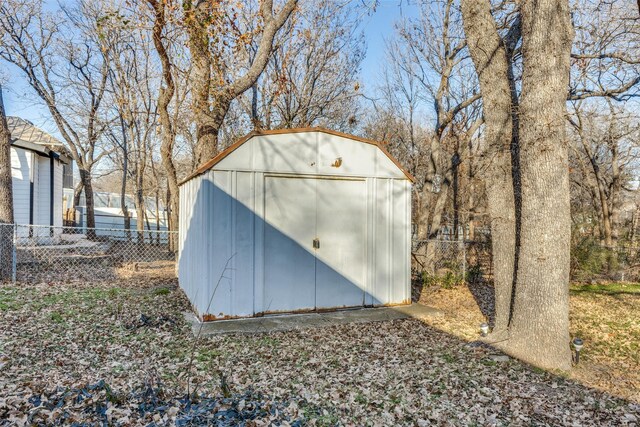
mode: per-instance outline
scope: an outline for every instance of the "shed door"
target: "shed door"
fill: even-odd
[[[366,203],[366,184],[365,180],[317,179],[317,235],[320,244],[316,252],[316,308],[352,307],[364,305],[364,280],[366,257],[365,249]]]
[[[301,178],[266,176],[265,181],[264,305],[262,312],[289,312],[303,310],[360,306],[364,305],[364,278],[365,268],[366,184],[363,180]],[[319,248],[313,248],[316,238],[319,244]]]
[[[264,273],[264,312],[283,312],[315,308],[315,257],[312,244],[315,237],[316,221],[316,206],[315,179],[291,178],[267,176],[265,180],[265,212]]]

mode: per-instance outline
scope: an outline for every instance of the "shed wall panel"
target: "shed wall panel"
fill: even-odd
[[[63,224],[63,168],[63,163],[59,160],[54,160],[54,206],[53,213],[54,211],[53,224],[56,227],[61,227]],[[61,233],[62,229],[58,229],[54,232]]]
[[[261,312],[283,312],[301,310],[310,310],[315,308],[316,263],[312,243],[316,235],[315,223],[316,207],[316,179],[274,176],[265,176],[264,255],[264,305]]]
[[[319,132],[318,174],[337,174],[351,176],[358,176],[406,179],[405,175],[384,152],[374,145],[360,142],[343,137]],[[335,167],[335,161],[341,159],[340,167]]]
[[[407,179],[404,174],[386,154],[375,145],[349,139],[344,137],[318,132],[255,136],[237,148],[212,168],[218,170],[233,170],[290,173],[295,174],[373,177]],[[335,163],[340,158],[340,164]]]
[[[373,292],[376,276],[376,242],[375,237],[376,226],[375,222],[376,218],[376,195],[375,191],[376,187],[376,181],[373,177],[366,180],[367,190],[366,202],[367,206],[366,220],[367,228],[366,253],[367,267],[366,265],[365,305],[370,306],[374,304],[374,299]]]
[[[403,286],[400,284],[407,284],[411,281],[409,277],[410,271],[410,262],[406,261],[410,259],[410,224],[408,220],[407,210],[410,197],[410,189],[407,189],[407,181],[393,180],[392,185],[391,231],[392,245],[391,276],[392,278],[390,303],[406,303],[410,302],[410,290],[408,286]]]
[[[379,150],[376,146],[328,134],[319,133],[318,168],[318,173],[330,175],[335,174],[350,176],[376,176],[376,164],[377,158],[376,154]]]
[[[16,147],[11,147],[12,188],[13,192],[14,220],[16,224],[29,224],[30,194],[30,172],[33,156],[32,152]]]
[[[181,220],[184,224],[182,249],[179,260],[179,276],[181,284],[184,283],[184,290],[198,313],[204,313],[207,308],[206,302],[208,298],[208,265],[206,261],[208,255],[205,243],[205,224],[204,220],[207,210],[204,206],[207,200],[205,188],[202,184],[203,177],[199,177],[189,182],[184,192],[184,211],[181,211]]]
[[[391,181],[386,179],[376,179],[374,183],[374,198],[375,202],[374,209],[374,241],[373,245],[374,257],[374,276],[372,287],[373,305],[382,305],[391,303],[389,287],[391,283],[391,273],[390,269],[391,255],[390,223],[391,217],[391,201],[389,195],[390,185]]]
[[[232,268],[233,284],[231,305],[237,314],[243,316],[249,316],[254,314],[254,224],[257,218],[254,212],[254,185],[253,174],[248,172],[236,172],[234,183],[234,203],[233,208],[234,222],[233,226],[234,238],[234,246],[232,250],[233,257]]]
[[[316,308],[348,307],[363,306],[366,288],[365,269],[367,265],[366,258],[366,181],[361,179],[317,179],[317,227],[316,234],[319,239],[319,246],[316,250],[316,270],[315,274]]]
[[[254,270],[254,314],[265,310],[266,305],[264,293],[265,260],[264,249],[265,220],[264,222],[265,200],[264,196],[265,190],[265,178],[263,173],[257,172],[253,172],[253,186],[254,213],[255,217],[254,226],[254,262],[253,266]]]
[[[37,178],[35,181],[35,188],[37,188],[36,196],[34,199],[34,224],[39,225],[50,225],[50,208],[51,204],[50,191],[50,186],[51,182],[50,175],[50,158],[46,157],[37,156]]]
[[[313,174],[317,173],[317,136],[314,132],[306,134],[291,134],[255,136],[231,153],[217,164],[213,169],[224,170],[267,171],[272,171],[280,173]]]
[[[205,205],[208,209],[208,215],[206,215],[206,226],[203,233],[205,246],[202,251],[208,253],[208,262],[209,270],[206,277],[209,277],[208,296],[207,304],[211,306],[206,314],[211,314],[217,318],[235,314],[231,303],[233,267],[232,262],[232,241],[234,234],[232,230],[233,220],[232,216],[231,177],[231,172],[213,171],[205,175],[204,181],[207,188],[208,201]]]

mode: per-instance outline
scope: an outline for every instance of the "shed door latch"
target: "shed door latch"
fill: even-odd
[[[318,249],[320,248],[320,242],[318,238],[315,238],[313,241],[313,248]]]

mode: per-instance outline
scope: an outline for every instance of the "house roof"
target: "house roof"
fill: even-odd
[[[59,159],[65,163],[70,163],[68,151],[62,142],[36,126],[29,121],[18,117],[10,116],[6,118],[8,127],[11,134],[11,145],[32,151],[47,157],[52,156]]]
[[[341,137],[376,146],[398,167],[411,182],[415,182],[415,178],[384,148],[383,143],[369,139],[320,127],[309,127],[307,128],[297,128],[269,130],[254,130],[243,137],[211,159],[203,164],[192,174],[183,180],[180,185],[208,171],[242,145],[255,136],[262,136],[288,134],[311,132],[319,132]]]

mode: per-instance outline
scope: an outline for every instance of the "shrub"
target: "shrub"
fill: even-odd
[[[481,265],[477,264],[473,264],[475,265],[471,265],[467,271],[466,275],[466,279],[468,283],[478,283],[482,281],[483,279],[483,274]]]
[[[439,269],[435,274],[431,274],[425,271],[422,272],[422,280],[423,286],[439,286],[446,289],[450,289],[465,282],[464,277],[461,273],[455,271],[450,269]]]
[[[588,237],[572,243],[571,254],[571,275],[573,280],[583,281],[593,279],[606,274],[617,269],[617,261],[614,252],[604,247],[593,237]]]

